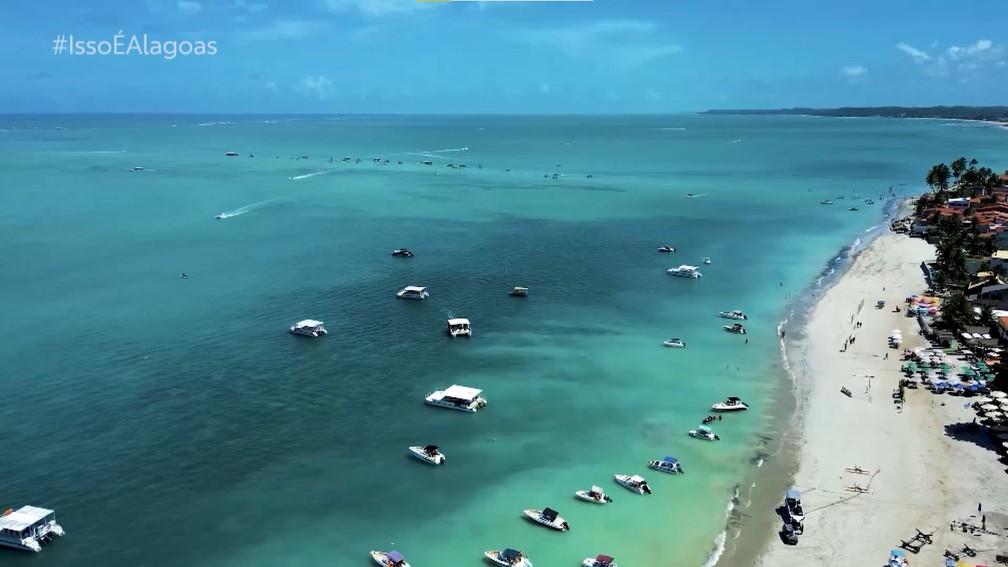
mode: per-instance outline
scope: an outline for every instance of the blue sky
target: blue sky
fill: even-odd
[[[89,1],[5,0],[0,7],[0,112],[318,112],[322,113],[433,112],[676,112],[718,107],[977,104],[1008,104],[1008,50],[1004,31],[1008,16],[1006,0],[848,0],[842,3],[786,0],[601,0],[579,3],[423,3],[412,0],[214,0]],[[217,55],[184,57],[53,55],[53,41],[60,32],[82,40],[111,40],[118,31],[159,40],[216,41]]]

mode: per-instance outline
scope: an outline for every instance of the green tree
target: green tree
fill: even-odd
[[[945,325],[958,333],[964,329],[967,325],[972,325],[975,321],[974,314],[971,306],[962,294],[954,294],[945,299],[941,308],[941,318]]]
[[[957,182],[963,173],[966,169],[967,165],[967,161],[965,157],[961,157],[951,162],[951,173]]]
[[[940,163],[933,166],[927,175],[925,181],[931,187],[934,192],[939,193],[945,192],[948,188],[948,183],[950,175],[949,167],[943,163]]]

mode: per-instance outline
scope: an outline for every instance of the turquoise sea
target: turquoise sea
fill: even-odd
[[[990,161],[1008,150],[1008,131],[981,125],[940,121],[676,115],[619,117],[467,116],[0,116],[0,248],[3,260],[0,329],[1,507],[31,504],[54,508],[68,535],[36,554],[0,550],[3,565],[71,566],[367,566],[371,549],[400,549],[415,567],[480,565],[484,549],[523,548],[537,566],[577,566],[586,556],[609,552],[623,565],[702,566],[710,557],[732,496],[764,451],[781,384],[777,324],[834,257],[883,223],[885,201],[919,191],[928,166],[963,155]],[[426,392],[455,383],[484,388],[490,405],[476,416],[426,407]],[[708,444],[686,437],[712,403],[730,395],[747,398],[754,410],[713,423],[722,441]],[[570,533],[549,532],[521,519],[523,508],[553,506],[572,524]],[[722,332],[718,311],[739,308],[750,314],[748,339]],[[331,333],[320,341],[293,337],[286,328],[302,318],[324,319]],[[409,459],[406,447],[439,443],[449,460],[439,469]],[[655,492],[639,497],[614,484],[612,473],[644,473]],[[616,501],[604,508],[575,501],[573,491],[599,483]],[[448,316],[468,316],[475,332],[471,340],[450,340],[442,332]],[[645,469],[647,459],[679,456],[688,473],[675,478]],[[670,278],[666,268],[706,257],[701,281]],[[400,302],[393,293],[409,283],[430,288],[427,302]],[[389,250],[403,245],[417,252],[413,259],[391,258]],[[527,300],[507,296],[513,284],[532,288]],[[665,349],[660,342],[675,335],[689,348]],[[679,248],[672,257],[655,252],[664,243]]]

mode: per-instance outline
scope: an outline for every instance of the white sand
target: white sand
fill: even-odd
[[[925,242],[892,233],[881,236],[856,258],[848,273],[818,302],[809,323],[809,337],[790,354],[797,368],[801,445],[796,485],[802,492],[806,515],[805,530],[797,546],[786,546],[776,536],[756,565],[827,565],[832,566],[885,565],[890,550],[916,535],[915,528],[934,533],[934,543],[909,556],[910,565],[942,566],[944,549],[960,552],[964,544],[982,551],[969,562],[994,564],[994,552],[1008,554],[1008,543],[1003,537],[950,532],[952,520],[980,524],[976,506],[982,501],[988,529],[1003,533],[1008,524],[1008,477],[995,452],[971,439],[957,440],[947,435],[945,425],[972,421],[975,413],[963,406],[969,398],[932,394],[926,390],[907,390],[907,404],[898,412],[891,395],[900,380],[900,351],[887,348],[887,337],[893,329],[901,329],[905,347],[926,346],[914,319],[891,311],[897,305],[905,310],[904,298],[926,288],[919,262],[933,258],[934,249]],[[840,352],[846,338],[854,334],[857,342],[845,352]],[[856,465],[873,474],[855,474],[845,470]],[[855,484],[869,489],[864,495],[847,489]],[[885,310],[874,309],[878,298],[888,301]],[[779,528],[781,520],[769,509],[766,513]],[[853,393],[852,399],[840,393],[842,385]],[[852,317],[864,325],[857,330],[851,322]]]

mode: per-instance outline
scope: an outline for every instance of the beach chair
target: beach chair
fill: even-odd
[[[850,398],[852,397],[852,394],[850,390],[845,387],[841,387],[840,392]]]
[[[1003,553],[1005,554],[996,554],[995,557],[995,561],[998,563],[1004,564],[1008,565],[1008,552]]]

